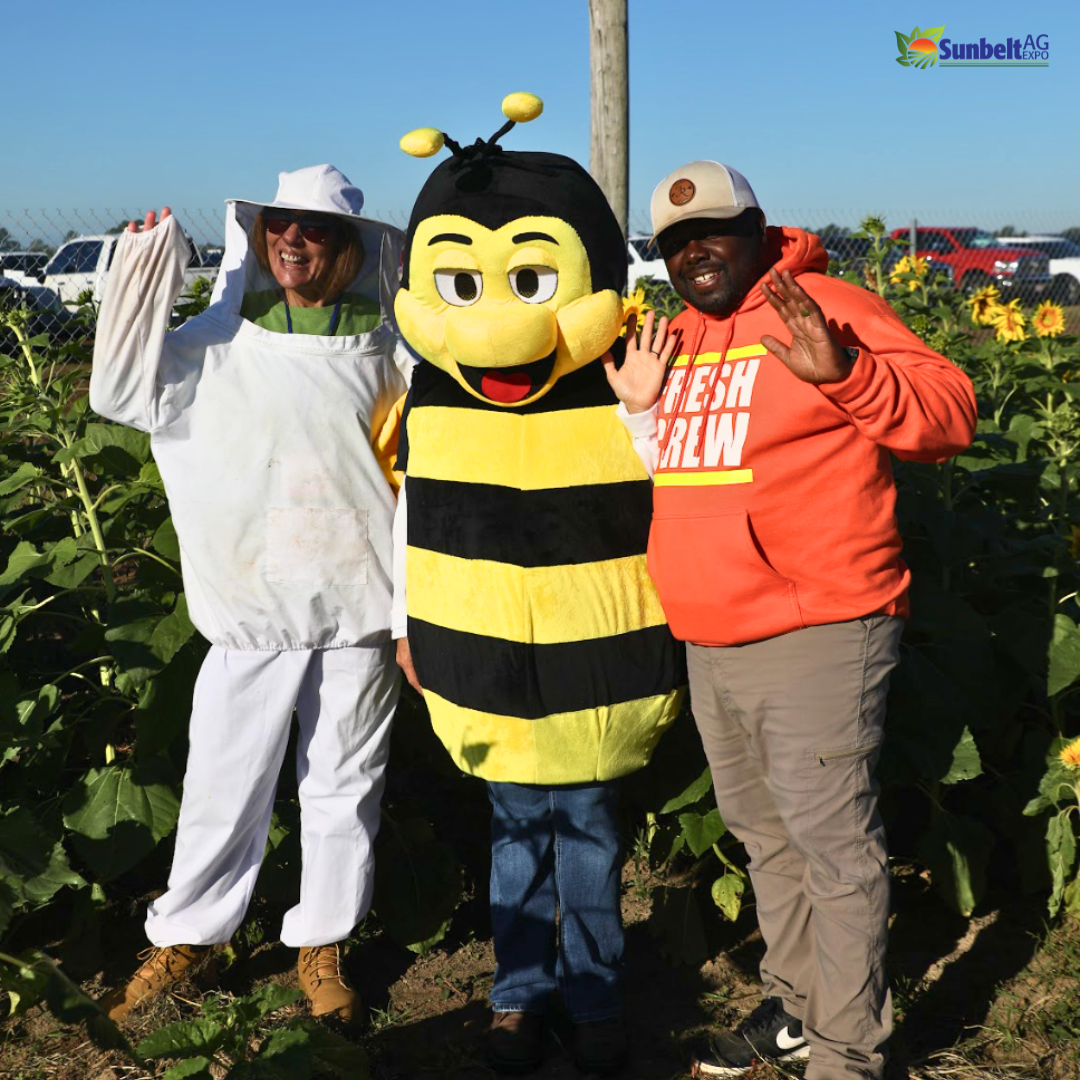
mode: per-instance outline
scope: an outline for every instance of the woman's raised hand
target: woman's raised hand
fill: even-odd
[[[142,231],[149,231],[153,229],[158,220],[156,212],[151,210],[146,213],[144,222],[142,226]],[[166,206],[161,209],[160,219],[162,222],[172,214],[171,209]],[[128,232],[139,232],[139,227],[135,220],[130,220],[127,229]]]
[[[649,311],[644,318],[639,341],[637,333],[637,317],[632,315],[627,323],[625,360],[617,370],[612,354],[608,352],[601,358],[609,384],[630,413],[647,411],[654,405],[659,395],[670,359],[676,345],[676,335],[668,335],[668,318],[661,317],[654,331],[654,311]]]

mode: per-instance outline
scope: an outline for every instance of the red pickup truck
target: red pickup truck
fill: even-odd
[[[954,282],[968,295],[987,285],[994,284],[1005,294],[1020,295],[1029,300],[1040,297],[1049,291],[1051,280],[1048,257],[1036,251],[1021,251],[1003,246],[989,233],[973,227],[919,227],[916,231],[917,256],[952,266]],[[911,230],[899,228],[892,231],[893,240],[908,241]]]

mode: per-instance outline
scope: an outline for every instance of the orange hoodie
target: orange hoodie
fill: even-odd
[[[763,333],[790,342],[790,333],[755,284],[736,313],[723,320],[687,308],[671,324],[682,338],[658,403],[658,454],[648,564],[674,635],[703,645],[734,645],[776,636],[796,629],[874,614],[906,614],[909,571],[902,561],[889,453],[906,460],[941,461],[970,445],[976,422],[976,404],[970,379],[908,330],[884,300],[861,288],[824,275],[828,257],[818,238],[801,230],[769,228],[766,233],[778,270],[788,269],[821,308],[838,343],[860,350],[851,372],[843,382],[817,386],[801,381],[760,343]]]

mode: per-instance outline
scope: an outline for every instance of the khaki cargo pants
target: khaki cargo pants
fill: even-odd
[[[889,898],[886,842],[873,775],[882,742],[889,674],[897,662],[902,620],[892,616],[870,616],[846,622],[812,627],[763,641],[734,647],[687,646],[692,707],[712,773],[718,805],[727,827],[747,847],[760,927],[767,949],[760,969],[765,995],[781,997],[788,1013],[802,1020],[811,1051],[805,1080],[880,1079],[885,1065],[885,1044],[892,1030],[891,1001],[884,968]]]

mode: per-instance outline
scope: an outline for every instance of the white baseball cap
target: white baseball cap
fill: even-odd
[[[688,163],[667,175],[656,187],[651,198],[651,214],[654,239],[668,227],[680,221],[695,218],[727,219],[736,217],[748,208],[761,209],[750,184],[742,174],[729,166],[710,160],[702,160]]]

